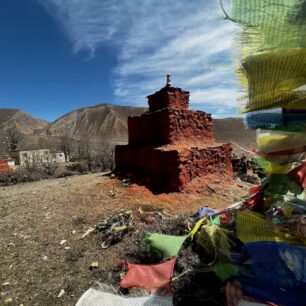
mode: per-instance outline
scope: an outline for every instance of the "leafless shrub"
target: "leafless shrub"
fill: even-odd
[[[73,162],[66,166],[67,170],[73,172],[81,174],[85,174],[89,172],[88,163],[87,161],[83,160],[79,161]]]
[[[57,169],[58,169],[59,165],[57,162],[53,161],[46,163],[44,163],[41,165],[43,169],[43,170],[46,174],[51,176],[55,174]]]
[[[20,140],[21,136],[18,132],[13,130],[13,129],[10,128],[5,131],[6,137],[7,145],[10,151],[17,149],[17,146]]]
[[[53,176],[56,178],[62,178],[72,176],[77,174],[76,172],[68,170],[67,168],[60,168],[62,169],[57,169],[54,174]]]
[[[62,132],[62,136],[59,137],[59,145],[58,149],[63,152],[64,152],[65,156],[65,160],[68,161],[69,158],[72,151],[73,145],[73,140],[70,135],[68,130],[67,129]]]
[[[82,141],[80,141],[77,151],[77,160],[83,163],[87,163],[87,168],[89,172],[112,170],[114,169],[115,165],[114,157],[115,145],[111,143],[103,141],[89,139],[85,134],[82,138]],[[84,171],[84,166],[81,170]]]
[[[113,170],[115,166],[114,156],[115,146],[116,145],[107,142],[100,142],[102,143],[98,143],[93,146],[92,155],[92,159],[95,164],[102,170],[100,171]]]

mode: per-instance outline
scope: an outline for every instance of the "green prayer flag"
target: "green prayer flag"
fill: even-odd
[[[239,272],[238,266],[228,263],[218,263],[212,268],[215,273],[222,281],[226,281],[227,280],[231,277],[237,275]]]
[[[166,259],[177,256],[183,244],[187,238],[189,236],[177,236],[167,235],[155,233],[146,233],[145,236],[145,240],[149,252],[155,253],[160,256],[164,259]]]

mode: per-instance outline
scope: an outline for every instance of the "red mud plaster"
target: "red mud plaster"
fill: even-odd
[[[189,103],[189,92],[185,91],[180,88],[168,87],[164,87],[159,91],[152,95],[148,96],[149,111],[152,112],[159,110],[163,108],[186,109],[188,109]]]
[[[180,164],[180,180],[182,183],[183,188],[185,188],[189,182],[196,178],[205,176],[209,174],[218,173],[222,174],[227,177],[233,176],[232,175],[231,158],[232,148],[230,144],[225,144],[216,146],[205,148],[199,148],[197,147],[184,150],[179,154]]]
[[[11,170],[6,161],[4,160],[0,160],[0,173],[6,173],[11,171]]]
[[[152,145],[159,146],[169,144],[174,144],[183,142],[192,144],[193,142],[206,140],[206,142],[211,142],[213,139],[213,132],[211,115],[204,112],[188,110],[174,109],[164,109],[158,111],[146,113],[140,116],[130,117],[128,118],[129,144],[134,145]]]
[[[217,146],[204,148],[173,148],[171,151],[171,146],[168,146],[166,151],[163,147],[156,148],[148,147],[122,146],[116,146],[115,156],[116,160],[116,165],[120,164],[120,171],[130,177],[133,181],[146,186],[155,191],[171,192],[184,190],[191,181],[196,178],[215,173],[222,174],[227,177],[232,176],[231,159],[231,153],[232,149],[230,144],[225,144]]]
[[[231,144],[218,144],[214,142],[211,115],[204,112],[188,110],[189,93],[179,88],[166,87],[148,97],[150,111],[140,116],[129,117],[128,121],[129,137],[129,144],[125,146],[117,146],[115,151],[116,171],[121,176],[129,176],[133,181],[144,185],[157,192],[167,192],[180,191],[186,189],[188,184],[196,178],[203,178],[214,173],[223,175],[228,178],[232,177],[231,155],[232,149]]]
[[[180,172],[179,165],[179,154],[177,150],[173,150],[165,151],[160,148],[127,146],[116,146],[115,155],[116,167],[117,171],[119,170],[121,175],[124,174],[130,177],[132,181],[142,184],[155,191],[166,191],[164,192],[178,191],[181,184],[179,176]]]

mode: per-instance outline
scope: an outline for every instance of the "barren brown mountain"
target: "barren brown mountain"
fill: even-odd
[[[247,154],[250,150],[256,146],[256,131],[246,129],[243,122],[243,118],[225,118],[223,119],[214,119],[213,122],[214,131],[215,139],[220,142],[230,142],[233,144],[234,152],[241,154]]]
[[[0,132],[9,128],[21,134],[21,139],[19,143],[19,148],[28,148],[33,147],[37,148],[41,146],[47,147],[56,145],[58,137],[62,136],[66,136],[77,139],[82,139],[84,135],[91,139],[95,139],[117,143],[122,143],[127,142],[127,117],[139,115],[147,111],[147,108],[142,107],[120,106],[108,104],[98,104],[100,105],[82,108],[71,112],[65,115],[51,123],[34,118],[19,110],[7,109],[0,109]],[[248,151],[250,147],[255,146],[255,132],[245,129],[242,118],[227,118],[225,119],[214,119],[214,131],[216,140],[222,142],[232,142],[235,152],[242,153]]]
[[[16,109],[0,109],[0,130],[5,131],[10,129],[15,132],[18,132],[22,134],[29,135],[33,134],[37,129],[42,129],[48,125],[46,121],[35,118],[20,110]]]
[[[123,142],[127,141],[127,116],[139,115],[145,112],[147,108],[124,106],[119,106],[108,104],[99,104],[99,105],[82,108],[71,112],[51,123],[41,131],[37,131],[37,135],[63,136],[63,135],[78,139],[84,137],[84,135],[92,139],[101,139],[105,141],[119,142]]]

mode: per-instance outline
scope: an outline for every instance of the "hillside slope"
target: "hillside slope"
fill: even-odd
[[[20,133],[22,134],[29,135],[33,134],[36,130],[41,129],[47,126],[48,124],[47,122],[33,117],[26,113],[20,110],[16,109],[0,109],[0,130],[5,131],[10,129],[14,132]]]
[[[148,108],[140,107],[120,106],[108,104],[99,104],[99,105],[82,108],[71,112],[63,116],[51,123],[37,119],[19,110],[9,109],[0,109],[0,134],[9,129],[19,134],[19,148],[26,149],[44,147],[49,147],[56,148],[58,144],[58,139],[61,135],[76,139],[82,139],[86,137],[97,140],[116,142],[128,142],[127,118],[130,116],[142,115]],[[242,118],[228,118],[224,119],[213,119],[215,138],[218,142],[232,142],[235,152],[239,154],[247,151],[256,144],[255,135],[255,131],[245,130]]]
[[[61,136],[65,135],[74,138],[88,137],[92,139],[102,139],[106,141],[117,141],[122,142],[127,141],[127,120],[128,116],[139,115],[143,113],[148,109],[144,108],[140,108],[125,106],[119,106],[108,104],[100,104],[98,105],[79,109],[71,112],[63,116],[50,124],[42,130],[36,132],[36,134],[40,135]]]
[[[256,131],[246,129],[243,122],[243,118],[226,118],[224,119],[214,119],[213,124],[215,136],[216,141],[221,142],[231,142],[234,148],[234,152],[239,154],[246,153],[252,148],[256,146]]]

